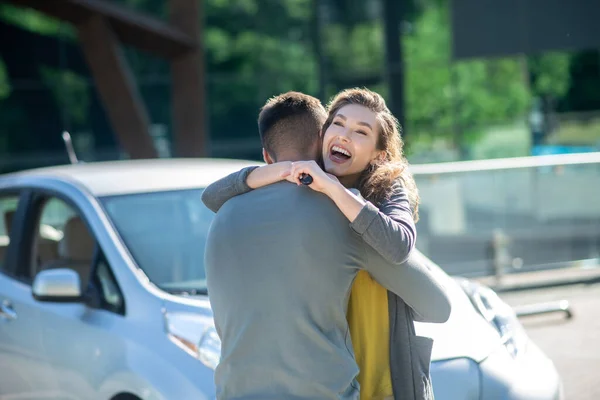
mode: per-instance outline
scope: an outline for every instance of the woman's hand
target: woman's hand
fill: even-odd
[[[291,182],[301,185],[300,178],[302,174],[307,174],[313,177],[313,182],[307,186],[316,191],[328,194],[334,185],[340,185],[336,177],[323,171],[315,161],[301,161],[299,162],[293,162],[290,167],[289,171],[282,172],[282,177]]]
[[[347,218],[350,222],[354,221],[367,202],[361,197],[354,194],[343,186],[336,177],[325,172],[321,169],[315,161],[302,161],[298,162],[292,162],[289,171],[284,171],[280,176],[291,182],[301,185],[300,178],[301,174],[308,174],[312,176],[313,182],[308,187],[314,190],[325,194],[334,201],[337,206]]]

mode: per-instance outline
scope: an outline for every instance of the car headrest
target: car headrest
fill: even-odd
[[[95,242],[84,222],[78,217],[73,217],[68,220],[64,227],[63,234],[64,235],[59,244],[58,252],[61,258],[79,262],[91,262],[94,250]]]

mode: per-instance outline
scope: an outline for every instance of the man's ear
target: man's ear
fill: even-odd
[[[263,147],[262,151],[263,157],[264,162],[268,164],[273,164],[275,161],[273,159],[265,149]]]
[[[314,154],[313,160],[314,159],[318,163],[323,160],[322,159],[322,147],[323,147],[321,138],[318,139],[320,140],[316,140],[313,146],[312,150],[312,154]]]

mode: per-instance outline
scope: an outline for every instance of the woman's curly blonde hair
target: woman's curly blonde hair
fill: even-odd
[[[378,125],[378,134],[377,149],[383,151],[384,157],[374,160],[361,174],[358,181],[357,188],[364,198],[379,206],[390,197],[395,183],[399,183],[406,189],[415,222],[418,220],[418,208],[420,200],[418,190],[413,176],[409,169],[409,164],[403,153],[404,144],[400,134],[401,128],[397,120],[388,108],[382,96],[370,90],[362,88],[354,88],[341,91],[331,100],[327,107],[328,111],[328,117],[322,129],[322,135],[331,124],[339,110],[345,106],[351,104],[363,106],[375,113]]]

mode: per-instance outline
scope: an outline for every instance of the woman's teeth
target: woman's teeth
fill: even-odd
[[[332,149],[332,153],[335,152],[340,153],[348,157],[351,157],[350,153],[346,150],[338,146],[333,146]]]

